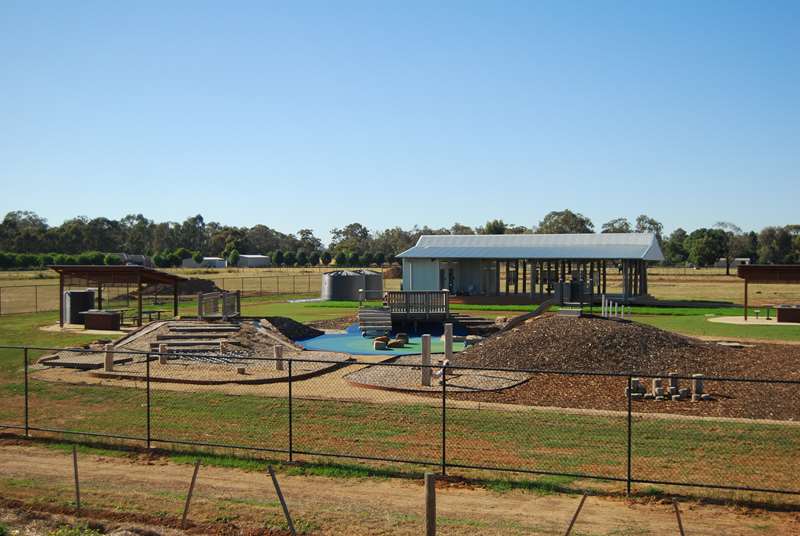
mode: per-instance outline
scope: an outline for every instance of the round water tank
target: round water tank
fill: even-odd
[[[378,300],[382,299],[383,291],[383,274],[370,270],[359,270],[358,272],[362,274],[364,278],[364,287],[360,287],[366,290],[366,299],[371,300]]]
[[[364,275],[354,271],[341,270],[324,273],[322,277],[321,298],[327,300],[359,300],[359,289],[364,288],[365,282]]]

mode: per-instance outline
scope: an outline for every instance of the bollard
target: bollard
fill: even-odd
[[[444,323],[445,349],[445,355],[444,357],[447,362],[451,361],[453,356],[453,323]]]
[[[703,380],[704,376],[703,374],[692,374],[692,378],[691,382],[692,386],[692,401],[699,401],[704,393],[704,384]]]
[[[678,395],[680,390],[679,385],[679,381],[677,377],[677,373],[673,372],[668,373],[669,379],[669,394],[673,396]]]
[[[225,341],[221,340],[219,342],[219,354],[224,354],[224,342]]]
[[[431,386],[431,334],[424,334],[421,338],[422,349],[421,376],[421,382],[423,386]]]
[[[159,364],[167,364],[167,345],[163,343],[162,343],[158,345],[159,359]]]
[[[283,346],[277,344],[274,348],[274,352],[275,364],[276,370],[280,370],[280,371],[284,370],[283,350]]]
[[[113,344],[105,344],[105,357],[104,372],[113,372],[114,366],[114,359]]]

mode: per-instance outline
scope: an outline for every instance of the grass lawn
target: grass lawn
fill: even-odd
[[[692,336],[701,336],[727,338],[738,338],[772,340],[777,342],[784,341],[800,341],[800,326],[746,326],[709,322],[705,316],[633,315],[633,320],[662,329]]]

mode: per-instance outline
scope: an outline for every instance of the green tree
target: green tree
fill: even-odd
[[[635,231],[638,233],[650,233],[655,234],[660,245],[662,239],[663,225],[656,220],[646,215],[642,214],[636,218]]]
[[[385,257],[383,253],[379,251],[379,252],[375,254],[375,258],[374,260],[377,265],[380,266],[384,265],[385,261]]]
[[[322,253],[321,257],[321,261],[324,266],[329,266],[332,260],[332,256],[330,252],[326,250]]]
[[[284,264],[289,267],[291,267],[295,265],[297,261],[296,254],[292,251],[286,251],[284,254]]]
[[[308,262],[311,266],[315,267],[319,265],[320,261],[320,256],[319,252],[315,250],[311,252],[308,256]]]
[[[339,251],[335,256],[335,263],[337,268],[344,267],[348,265],[348,254],[343,251]]]
[[[361,263],[365,266],[370,266],[374,261],[374,255],[370,252],[365,252],[361,258]]]
[[[296,261],[299,266],[307,266],[309,260],[308,255],[305,250],[300,249],[296,254]]]
[[[348,256],[348,264],[353,267],[356,267],[361,266],[362,260],[360,254],[356,251],[353,252],[351,252]]]
[[[329,248],[334,252],[346,251],[354,251],[365,250],[370,246],[371,236],[367,228],[359,223],[352,223],[341,229],[337,228],[331,229],[332,241]]]
[[[688,261],[697,266],[711,266],[724,256],[726,244],[726,237],[724,232],[718,229],[711,229],[701,228],[690,233],[685,242],[685,246],[688,254]]]
[[[602,233],[628,233],[632,232],[632,227],[629,221],[625,218],[615,218],[603,224],[601,230]]]
[[[234,248],[230,252],[227,258],[228,264],[231,266],[238,266],[238,265],[240,258],[240,254],[238,250]]]
[[[199,251],[196,251],[192,256],[193,261],[199,265],[201,265],[202,264],[204,259],[204,255]]]
[[[793,238],[787,227],[776,227],[772,226],[764,228],[759,234],[758,239],[758,259],[760,263],[769,264],[779,264],[792,262],[792,242]]]
[[[688,236],[687,232],[681,228],[677,228],[668,238],[664,245],[665,264],[672,265],[678,265],[686,263],[688,258],[688,253],[685,246],[685,243]]]
[[[279,267],[283,265],[284,263],[284,254],[281,250],[277,250],[273,252],[272,257],[272,262],[273,266]]]
[[[487,222],[480,231],[481,234],[491,235],[506,234],[508,226],[502,219],[494,219]]]
[[[561,211],[553,211],[547,214],[538,225],[535,233],[544,234],[562,234],[585,233],[594,233],[594,226],[590,219],[579,213],[575,213],[567,209]]]

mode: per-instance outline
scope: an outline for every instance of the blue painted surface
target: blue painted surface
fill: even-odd
[[[362,336],[357,324],[353,324],[346,329],[344,333],[327,334],[299,342],[307,350],[339,352],[356,355],[383,355],[392,356],[413,355],[421,353],[421,334],[415,334],[409,333],[409,343],[403,348],[383,350],[373,350],[373,338]],[[431,346],[433,353],[440,353],[444,351],[443,344],[440,340],[441,329],[436,333],[428,331],[432,336]],[[464,343],[454,343],[453,348],[456,352],[463,350]]]

